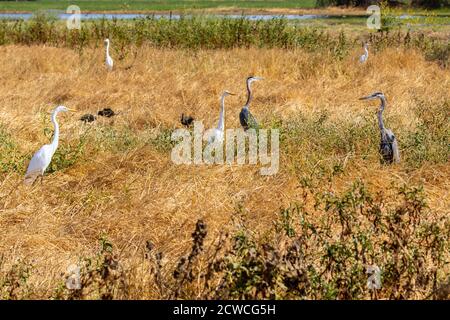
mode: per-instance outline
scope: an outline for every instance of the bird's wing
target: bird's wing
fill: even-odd
[[[399,163],[400,162],[400,158],[398,144],[396,137],[390,129],[386,129],[386,134],[388,138],[388,141],[391,143],[393,155],[393,160],[395,163]]]
[[[25,176],[25,183],[33,183],[38,176],[43,174],[45,170],[49,164],[51,159],[51,151],[48,145],[45,145],[34,154],[28,166]]]
[[[259,127],[258,123],[255,118],[251,113],[250,111],[248,114],[248,124],[250,128],[255,128],[255,129]]]
[[[240,122],[242,126],[242,127],[247,128],[248,126],[248,110],[244,108],[243,108],[240,113],[239,116]]]

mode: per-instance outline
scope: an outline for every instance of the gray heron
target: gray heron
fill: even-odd
[[[248,77],[246,82],[247,88],[247,101],[245,105],[242,109],[239,115],[240,122],[244,130],[248,130],[250,128],[257,128],[258,124],[256,120],[249,110],[249,105],[252,99],[251,83],[255,81],[262,80],[264,79],[260,77],[249,76],[251,77]]]
[[[390,129],[385,128],[382,116],[386,105],[386,98],[382,92],[376,92],[368,96],[360,98],[360,100],[371,100],[380,99],[381,104],[377,113],[379,129],[381,138],[379,151],[383,162],[388,163],[396,163],[400,162],[400,158],[397,139],[393,133]]]

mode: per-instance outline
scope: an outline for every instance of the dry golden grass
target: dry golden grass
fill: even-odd
[[[358,119],[361,115],[373,114],[375,127],[375,104],[362,103],[356,98],[377,91],[384,91],[388,99],[387,113],[400,122],[395,127],[414,127],[416,122],[412,109],[416,96],[432,103],[450,100],[450,75],[448,70],[426,61],[418,52],[390,49],[371,56],[367,65],[361,66],[356,62],[359,52],[354,52],[342,61],[334,61],[331,56],[275,49],[239,49],[228,51],[192,51],[140,48],[131,69],[124,70],[134,59],[115,60],[115,71],[107,74],[103,62],[103,49],[88,49],[80,56],[72,50],[49,47],[3,46],[0,52],[0,122],[12,136],[22,154],[30,154],[49,141],[43,134],[43,112],[46,119],[45,125],[50,128],[47,113],[60,103],[80,111],[75,114],[60,114],[61,147],[77,140],[87,129],[94,133],[106,127],[129,132],[139,140],[136,144],[124,149],[96,146],[91,139],[81,158],[69,168],[46,175],[43,185],[37,184],[30,189],[18,184],[24,175],[14,172],[1,174],[0,189],[0,251],[6,268],[22,257],[34,265],[28,284],[41,297],[51,296],[69,265],[78,261],[80,257],[94,256],[98,250],[98,239],[104,234],[114,244],[121,261],[127,266],[139,265],[142,261],[145,242],[150,240],[170,258],[182,255],[190,247],[190,235],[197,219],[202,218],[208,225],[208,241],[213,241],[218,232],[229,227],[233,215],[241,205],[246,218],[254,231],[263,230],[270,226],[278,210],[301,198],[299,182],[292,169],[308,150],[299,150],[291,155],[282,154],[279,173],[271,177],[260,176],[258,166],[175,166],[170,159],[170,152],[163,152],[145,142],[163,128],[180,128],[179,117],[183,111],[204,122],[205,126],[216,126],[219,108],[219,96],[225,89],[239,93],[238,97],[229,97],[226,108],[226,127],[239,127],[238,113],[245,100],[245,78],[252,73],[267,79],[254,85],[255,97],[252,107],[254,114],[267,123],[273,117],[288,120],[300,112],[307,114],[327,110],[333,119]],[[346,188],[357,178],[363,179],[372,190],[382,190],[392,183],[424,184],[430,207],[439,214],[448,214],[450,210],[450,169],[448,164],[425,165],[415,170],[406,170],[403,164],[390,167],[379,166],[376,144],[371,158],[364,160],[356,158],[332,184],[335,190]],[[93,113],[106,106],[122,113],[113,119],[101,119],[89,125],[83,125],[78,119],[84,113]],[[157,294],[148,289],[134,294],[139,298],[158,298]],[[144,287],[148,279],[144,278],[136,287]]]

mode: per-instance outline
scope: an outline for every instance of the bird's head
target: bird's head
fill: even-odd
[[[104,41],[105,45],[109,44],[110,41],[109,38],[106,38]]]
[[[383,93],[381,92],[376,92],[368,96],[360,98],[359,100],[370,100],[381,99],[385,99],[385,97]]]
[[[68,108],[64,106],[60,105],[61,106],[56,107],[54,111],[55,112],[66,112],[70,111],[75,112],[76,110]]]
[[[226,90],[225,90],[223,94],[224,97],[230,95],[235,95],[235,93],[230,92]]]
[[[249,84],[255,81],[263,80],[265,79],[261,77],[251,76],[247,78],[247,83]]]

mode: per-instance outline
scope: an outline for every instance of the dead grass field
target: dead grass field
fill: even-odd
[[[239,211],[255,233],[262,232],[272,225],[278,211],[301,199],[302,195],[299,177],[313,165],[303,159],[313,148],[298,149],[281,144],[280,170],[276,176],[260,176],[258,166],[175,166],[170,159],[170,152],[157,144],[162,131],[180,127],[179,118],[182,112],[192,115],[209,127],[217,126],[220,94],[226,89],[239,94],[226,100],[226,128],[239,127],[238,113],[245,101],[245,78],[253,73],[266,79],[253,85],[255,97],[251,107],[253,114],[268,126],[275,118],[287,123],[301,113],[307,117],[324,112],[335,122],[356,123],[364,117],[373,117],[374,136],[370,141],[377,141],[375,110],[378,105],[359,102],[358,97],[382,90],[388,98],[387,123],[402,141],[402,133],[417,126],[417,119],[413,110],[418,98],[431,105],[450,101],[450,72],[429,61],[416,51],[392,48],[371,55],[368,65],[361,66],[356,62],[360,51],[354,51],[340,62],[327,55],[277,49],[245,49],[205,51],[165,50],[146,47],[140,48],[135,61],[130,57],[122,61],[115,59],[115,70],[108,74],[103,65],[103,49],[87,49],[81,56],[68,49],[39,46],[1,46],[0,51],[0,124],[15,144],[14,151],[22,162],[18,170],[0,172],[0,254],[3,271],[20,260],[33,264],[24,298],[49,298],[61,283],[68,266],[83,257],[94,256],[98,250],[99,237],[105,236],[114,245],[121,262],[128,268],[142,264],[145,244],[148,239],[169,258],[184,255],[191,245],[191,235],[196,221],[201,218],[208,224],[208,244],[221,232],[232,227],[233,218]],[[450,166],[446,163],[421,163],[417,168],[405,163],[383,167],[378,161],[378,141],[364,159],[358,152],[345,155],[337,154],[320,162],[347,158],[344,171],[330,182],[324,181],[321,188],[340,192],[359,178],[373,191],[388,190],[391,184],[423,184],[429,206],[435,213],[444,217],[450,213]],[[43,185],[37,184],[30,189],[19,185],[31,155],[44,143],[48,143],[52,130],[48,114],[58,103],[77,109],[77,113],[60,114],[61,134],[60,147],[75,146],[83,135],[88,137],[80,155],[71,166],[46,175]],[[145,274],[140,275],[137,267],[135,298],[159,298]],[[118,116],[84,125],[77,119],[85,113],[95,113],[106,106],[121,112]],[[46,136],[43,128],[51,129]]]

